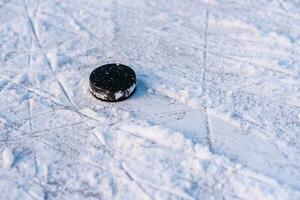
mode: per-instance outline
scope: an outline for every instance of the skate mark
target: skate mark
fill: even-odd
[[[44,49],[41,44],[40,40],[38,36],[33,22],[31,17],[30,17],[27,4],[26,5],[25,0],[23,0],[29,25],[29,26],[36,41],[38,45],[39,49],[41,49],[41,51],[45,60],[47,65],[55,76],[55,77],[60,88],[64,95],[67,99],[69,103],[75,107],[76,107],[74,103],[66,91],[66,89],[59,78],[58,77],[56,72],[51,64],[51,63],[48,58],[44,52]],[[37,10],[36,12],[38,12]]]
[[[266,131],[266,127],[265,125],[261,125],[255,122],[245,118],[243,116],[239,116],[239,117],[248,128],[248,130],[243,130],[246,132],[248,132],[250,130],[253,135],[264,140],[273,144],[284,157],[288,159],[290,156],[283,151],[281,151],[282,148],[280,147],[287,146],[289,146],[289,147],[291,149],[295,149],[295,148],[290,146],[289,145],[286,141],[283,141],[277,138],[276,135],[270,133]],[[287,164],[293,165],[295,165],[291,162],[290,162]],[[249,134],[250,133],[245,133],[245,134]],[[233,121],[236,119],[232,119]],[[265,175],[267,176],[266,173]],[[297,167],[299,167],[298,165]],[[243,125],[242,126],[243,128]]]
[[[55,151],[62,153],[70,158],[72,158],[76,163],[80,163],[84,165],[88,165],[103,172],[109,173],[110,174],[119,178],[125,178],[123,174],[119,173],[118,173],[114,170],[113,172],[111,167],[105,167],[104,165],[100,165],[90,160],[88,160],[83,157],[79,157],[79,152],[78,150],[76,154],[74,154],[70,151],[65,151],[62,149],[57,147],[57,146],[47,142],[43,140],[40,139],[42,138],[36,138],[37,141],[49,147]],[[116,161],[113,157],[111,157],[111,158]]]
[[[48,100],[54,104],[59,106],[67,110],[74,112],[78,114],[82,117],[83,117],[97,121],[101,122],[102,124],[102,120],[86,114],[82,112],[77,108],[73,106],[64,105],[63,103],[59,102],[51,97],[45,96],[42,94],[40,94],[35,91],[34,91],[31,89],[15,83],[17,85],[22,88],[22,89],[27,90],[31,93],[47,100]],[[110,123],[109,126],[115,125],[122,122],[117,122],[115,123]]]
[[[242,38],[242,39],[235,36],[227,35],[225,35],[221,32],[212,32],[211,31],[210,36],[226,38],[233,40],[236,43],[240,43],[238,44],[244,43],[248,43],[256,47],[262,46],[260,47],[265,47],[266,45],[260,42],[262,41],[258,40],[255,40],[255,38]],[[143,30],[147,32],[151,32],[161,34],[161,35],[165,33],[161,32],[160,32],[155,29],[151,28],[148,28],[142,27],[142,31]],[[213,44],[215,45],[214,41],[210,41],[211,43],[210,45],[214,47],[218,47],[211,44]],[[196,47],[192,46],[190,46],[194,48]],[[270,55],[272,56],[272,54],[267,54]],[[284,46],[281,47],[284,48]],[[130,26],[129,24],[128,26]],[[281,45],[280,43],[279,45]]]
[[[3,92],[4,94],[5,90],[6,92],[8,88],[11,87],[12,83],[8,81],[4,84],[4,85],[0,90],[0,94],[1,96]]]
[[[34,10],[33,17],[35,18],[37,14],[39,9],[40,3],[41,0],[38,0],[37,3],[37,5],[35,9]]]
[[[4,84],[3,82],[1,86],[0,84],[0,94],[3,92],[1,91],[5,89],[5,88],[10,82],[4,79],[3,78],[4,82]]]
[[[202,40],[204,40],[203,44],[204,42],[203,51],[203,66],[202,70],[201,85],[201,92],[203,95],[206,91],[206,87],[205,82],[206,78],[206,74],[207,68],[206,70],[207,60],[207,37],[208,27],[209,15],[209,11],[205,11],[205,24],[204,35],[204,39]]]
[[[195,199],[188,194],[183,191],[181,191],[167,187],[168,186],[158,185],[154,184],[156,183],[152,183],[146,180],[143,180],[137,176],[136,177],[133,173],[129,173],[128,169],[126,169],[125,170],[124,165],[121,165],[123,168],[128,174],[135,182],[140,184],[141,185],[143,184],[148,186],[149,187],[153,188],[151,189],[162,191],[170,194],[181,199],[187,199],[191,200]],[[150,195],[151,199],[153,198]]]
[[[209,12],[207,9],[205,12],[205,24],[204,35],[203,57],[203,64],[201,82],[201,91],[202,95],[205,95],[206,91],[206,80],[207,62],[207,53],[208,45],[207,47],[208,35]],[[206,131],[206,142],[211,153],[212,152],[213,152],[212,136],[211,133],[208,116],[207,110],[207,106],[205,104],[204,108],[204,112],[205,116],[204,118]]]
[[[13,24],[18,20],[23,17],[22,14],[12,10],[9,10],[12,12],[16,15],[13,19],[9,20],[7,20],[1,24],[0,25],[0,32],[6,27],[11,25],[12,24]],[[16,5],[15,3],[14,8]]]
[[[121,131],[121,133],[133,136],[133,137],[138,138],[146,142],[148,142],[158,147],[164,148],[165,147],[158,144],[157,143],[157,142],[146,137],[141,136],[136,134],[120,128],[118,126],[116,129]]]
[[[184,47],[187,47],[192,48],[199,51],[206,51],[206,55],[208,53],[217,57],[224,58],[238,62],[248,64],[259,68],[263,68],[269,71],[273,71],[273,72],[285,75],[290,77],[297,78],[297,75],[295,75],[295,72],[293,72],[287,69],[282,69],[275,67],[268,66],[255,63],[235,57],[228,55],[224,55],[217,52],[206,49],[206,50],[202,47],[195,46],[191,44],[181,43]],[[222,37],[224,37],[223,34]]]
[[[265,12],[266,13],[271,13],[275,15],[289,18],[292,18],[296,20],[299,20],[300,18],[299,16],[297,16],[289,14],[289,12],[285,12],[277,9],[278,10],[271,9],[273,10],[268,9],[264,6],[262,6],[258,4],[252,4],[253,11],[254,10],[260,10]],[[244,3],[241,1],[238,2],[234,1],[233,1],[236,5],[240,5],[247,9],[248,10],[252,10],[250,9],[249,8],[249,4]],[[254,6],[256,7],[253,7]]]
[[[31,108],[31,104],[30,99],[32,98],[28,97],[27,102],[27,107],[26,105],[28,114],[28,119],[29,127],[31,131],[33,130],[32,117],[31,112],[32,114]],[[29,93],[28,91],[28,95],[29,97]]]
[[[245,176],[248,176],[246,177],[253,180],[257,178],[254,177],[251,177],[247,174],[240,172],[238,173]],[[221,167],[225,169],[229,169],[227,167],[221,166],[221,164],[219,163],[213,163],[220,167]],[[66,154],[78,159],[78,157],[74,157],[74,155],[67,152],[63,152],[65,153],[66,153]],[[197,156],[196,156],[192,154],[187,154],[187,156],[191,156],[195,158],[196,159],[198,159]],[[54,149],[55,147],[57,151],[60,151],[61,149],[58,150],[55,146],[51,145]],[[95,166],[95,164],[92,164],[94,167],[98,168],[101,166]],[[257,180],[260,182],[263,180]],[[156,187],[155,189],[160,189]],[[89,161],[88,164],[91,164]],[[101,168],[102,170],[102,165]]]
[[[76,24],[79,28],[81,32],[82,30],[88,34],[88,35],[92,37],[98,41],[102,44],[108,46],[110,46],[110,44],[108,44],[106,40],[101,40],[101,38],[100,38],[95,34],[87,28],[78,20],[66,9],[65,9],[59,1],[55,1],[55,2],[62,11],[71,18],[72,22],[73,20],[75,25]],[[78,32],[77,33],[78,35]]]
[[[258,63],[253,62],[248,58],[252,59],[253,57],[246,58],[246,59],[240,55],[229,55],[231,54],[226,55],[224,51],[223,55],[217,52],[218,51],[206,50],[207,52],[214,56],[238,62],[243,63],[254,66],[254,67],[266,69],[267,71],[271,71],[279,74],[295,78],[297,79],[298,75],[296,72],[291,70],[286,67],[285,68],[276,66],[260,64]],[[190,44],[185,43],[181,43],[182,46],[188,48],[193,48],[193,50],[201,51],[205,51],[204,50],[202,47],[194,46],[193,44],[189,43]],[[270,59],[277,59],[278,57],[271,56]],[[258,56],[260,55],[256,56],[256,59],[260,57]],[[267,45],[263,45],[264,48]],[[192,56],[193,56],[193,54],[189,54]],[[237,48],[239,47],[234,47]]]
[[[13,84],[25,90],[27,90],[34,94],[36,94],[38,96],[43,96],[43,97],[48,99],[52,98],[56,98],[51,94],[47,92],[49,91],[42,90],[37,88],[28,88],[28,87],[18,83],[15,81],[14,80],[16,77],[12,79],[11,79],[8,77],[4,76],[0,74],[0,77],[5,80],[6,80],[12,84]],[[41,94],[39,92],[47,94],[48,95],[44,95],[44,96]]]
[[[31,120],[34,120],[39,119],[44,116],[51,114],[55,114],[57,112],[62,110],[66,110],[67,109],[56,108],[58,109],[49,112],[41,113],[37,115],[32,115],[31,118]],[[25,121],[25,122],[29,120],[30,118],[28,117],[23,117],[25,118],[21,118],[17,120],[10,121],[11,124],[17,124],[19,122]]]
[[[31,77],[30,79],[32,70],[31,67],[31,52],[30,54],[32,47],[32,34],[30,37],[30,44],[28,50],[29,50],[28,52],[27,69],[28,70],[27,75],[29,80],[28,81],[27,86],[28,88],[31,81]],[[31,108],[30,95],[28,89],[27,91],[27,96],[28,94],[27,101],[27,109],[28,115],[29,121],[28,119],[29,127],[30,130],[31,132],[33,127],[32,122]]]
[[[32,36],[30,36],[30,42],[29,47],[27,51],[28,56],[27,63],[27,68],[30,73],[31,69],[31,57],[32,43]],[[30,76],[29,72],[28,75],[29,76]]]
[[[118,40],[117,40],[119,32],[119,26],[120,28],[119,24],[118,13],[118,9],[117,0],[113,0],[112,6],[113,11],[110,12],[112,12],[110,16],[110,19],[113,25],[113,29],[112,44],[113,50],[116,52],[118,52]]]
[[[111,48],[112,43],[111,45],[108,40],[103,40],[100,38],[94,33],[85,26],[76,18],[65,8],[64,7],[61,2],[57,1],[55,1],[56,5],[74,22],[74,24],[78,26],[80,32],[81,31],[82,31],[86,33],[92,38],[93,38],[98,41],[98,42],[104,46],[106,46],[110,48]],[[123,53],[119,51],[116,51],[117,54],[122,55],[123,55]],[[78,31],[72,31],[73,33],[78,34]]]
[[[281,74],[295,78],[297,78],[297,74],[296,76],[295,73],[288,70],[283,70],[278,68],[274,68],[272,67],[259,64],[254,63],[244,60],[234,57],[230,56],[222,55],[217,52],[212,51],[208,50],[206,50],[207,52],[208,53],[215,56],[228,59],[229,60],[237,61],[238,62],[247,64],[261,68],[263,68],[267,70],[273,71],[273,72]],[[205,49],[201,48],[188,44],[182,44],[188,47],[191,47],[195,49],[201,51],[205,51],[203,50]]]
[[[153,199],[153,198],[146,190],[143,185],[134,178],[133,177],[129,171],[128,173],[128,170],[124,168],[124,167],[123,163],[120,163],[120,165],[119,169],[124,172],[124,173],[129,180],[137,185],[142,191],[147,196],[151,199]]]
[[[289,10],[285,7],[284,3],[280,0],[275,0],[278,2],[279,6],[282,10],[283,11],[286,13],[289,13]]]
[[[5,139],[0,141],[1,142],[9,141],[13,141],[15,139],[26,137],[34,137],[29,134],[33,134],[37,133],[50,131],[53,129],[48,129],[36,131],[33,132],[31,129],[29,132],[24,132],[19,129],[23,124],[16,126],[15,122],[9,122],[4,118],[0,116],[0,120],[2,118],[4,122],[3,124],[7,127],[8,127],[14,130],[20,134],[18,135],[17,135],[12,138]],[[83,123],[85,122],[80,123],[80,122],[72,124],[68,125],[65,125],[57,127],[53,127],[54,130],[71,126],[78,125]]]
[[[49,147],[53,150],[57,151],[65,155],[71,155],[77,158],[78,160],[78,156],[80,155],[80,152],[75,150],[76,151],[72,151],[69,149],[65,148],[61,148],[59,144],[57,143],[53,144],[49,143],[44,140],[40,138],[36,138],[34,139],[40,143],[44,144]]]
[[[73,106],[64,105],[63,103],[59,102],[51,97],[52,96],[46,96],[37,92],[30,88],[28,88],[24,86],[12,81],[12,80],[5,77],[4,77],[0,74],[0,77],[2,77],[4,78],[3,79],[11,81],[14,84],[23,89],[28,91],[33,94],[50,101],[51,102],[57,105],[62,107],[67,110],[72,111],[80,115],[81,116],[85,117],[89,119],[95,120],[101,122],[102,122],[101,120],[94,117],[88,115],[82,112],[77,108]],[[108,125],[114,125],[119,123],[112,123]]]
[[[190,22],[189,21],[197,18],[203,16],[202,14],[199,14],[192,16],[182,19],[173,21],[169,23],[163,27],[158,30],[154,30],[157,31],[163,31],[164,29],[168,29],[174,26],[179,25],[186,22]]]
[[[40,136],[40,133],[51,132],[49,131],[57,130],[70,127],[73,127],[85,123],[82,121],[80,122],[78,122],[70,124],[54,127],[37,131],[29,132],[21,132],[18,128],[17,130],[20,134],[20,135],[15,136],[12,138],[1,140],[0,141],[0,142],[4,142],[15,141],[15,140],[29,137],[33,137],[35,138]]]
[[[210,152],[214,153],[213,143],[212,138],[212,134],[210,126],[211,126],[209,120],[208,114],[207,112],[207,108],[205,108],[205,119],[204,117],[205,124],[205,128],[207,133],[206,137],[206,141],[209,149],[210,151]]]

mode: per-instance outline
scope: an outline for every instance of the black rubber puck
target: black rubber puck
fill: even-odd
[[[135,93],[136,85],[136,75],[134,71],[129,67],[125,65],[113,63],[109,64],[103,65],[97,68],[91,73],[90,78],[90,89],[92,94],[97,98],[104,101],[108,101],[113,102],[125,100]]]

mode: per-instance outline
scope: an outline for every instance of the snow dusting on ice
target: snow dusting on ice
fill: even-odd
[[[104,1],[90,0],[0,0],[0,200],[27,199],[118,199],[122,200],[161,199],[197,199],[300,200],[300,5],[298,1],[264,0],[259,1],[241,0],[152,0],[108,0]],[[96,63],[126,63],[137,72],[137,86],[135,94],[128,100],[116,103],[102,102],[93,97],[89,89],[88,78]]]

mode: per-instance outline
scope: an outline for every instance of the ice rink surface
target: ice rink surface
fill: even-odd
[[[231,199],[252,200],[300,200],[300,1],[242,0],[102,0],[0,0],[0,200],[26,199],[57,199],[61,200],[92,199],[145,200],[168,199],[227,200]],[[130,66],[137,72],[138,82],[136,94],[129,99],[119,103],[107,103],[96,100],[89,92],[88,77],[97,64],[119,62]]]

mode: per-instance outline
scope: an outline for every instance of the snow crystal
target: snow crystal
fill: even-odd
[[[65,1],[0,1],[0,195],[0,199],[180,199],[296,199],[300,199],[300,137],[299,70],[300,40],[299,3],[292,1],[235,1],[223,0],[179,1],[147,0],[135,1],[130,0],[114,1],[83,0]],[[90,94],[88,81],[90,72],[96,67],[95,63],[126,63],[135,69],[139,81],[135,96],[129,100],[115,103],[100,102]],[[125,91],[116,91],[114,98],[118,99],[133,92],[136,84]],[[104,94],[96,94],[98,98],[106,98]]]

